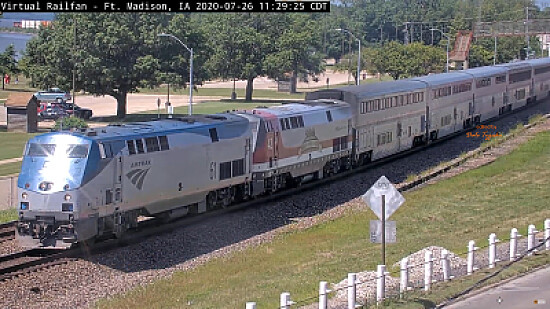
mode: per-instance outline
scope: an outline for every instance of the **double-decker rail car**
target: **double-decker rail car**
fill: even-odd
[[[533,77],[533,67],[529,61],[520,61],[522,62],[509,63],[496,65],[496,67],[504,67],[508,70],[507,78],[508,82],[505,100],[507,107],[505,111],[508,112],[522,107],[528,104],[534,99],[533,84],[532,75]]]
[[[507,70],[503,67],[481,67],[477,68],[469,69],[460,72],[467,74],[473,77],[473,114],[479,117],[475,119],[482,122],[495,117],[501,114],[506,110],[506,104]]]
[[[533,66],[533,70],[532,81],[533,79],[532,87],[534,94],[533,101],[540,99],[544,99],[550,96],[550,58],[541,58],[527,61]]]

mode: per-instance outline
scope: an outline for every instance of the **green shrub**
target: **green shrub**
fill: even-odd
[[[63,130],[67,130],[76,128],[77,129],[83,129],[88,127],[86,121],[80,118],[71,116],[72,117],[66,117],[58,119],[53,129],[54,130],[58,131]]]

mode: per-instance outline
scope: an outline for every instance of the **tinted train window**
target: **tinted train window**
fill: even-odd
[[[245,171],[244,165],[244,159],[238,159],[240,160],[236,160],[232,161],[232,177],[235,177],[244,175]]]
[[[212,142],[218,142],[219,140],[216,128],[211,128],[210,127],[209,132]]]
[[[134,145],[134,141],[132,140],[127,140],[127,144],[128,150],[130,155],[132,155],[136,154],[136,150]]]
[[[158,141],[157,137],[150,137],[145,139],[147,151],[148,152],[153,152],[158,151],[160,150]]]
[[[68,158],[86,158],[88,154],[88,145],[76,144],[72,144],[74,145],[68,145],[67,149],[66,154]]]
[[[162,150],[169,150],[169,146],[168,141],[166,136],[159,136],[160,148]]]
[[[222,162],[224,163],[220,163],[220,169],[219,167],[220,173],[220,180],[228,179],[231,178],[231,162]]]
[[[145,152],[144,149],[143,143],[142,139],[137,139],[136,141],[135,139],[137,150],[137,152],[140,153],[140,154]]]
[[[55,144],[41,144],[31,143],[29,146],[27,154],[29,156],[43,157],[48,156],[53,156],[56,146]]]

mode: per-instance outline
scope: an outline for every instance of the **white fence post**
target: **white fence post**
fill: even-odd
[[[446,281],[450,280],[450,262],[448,258],[448,250],[444,249],[443,249],[441,253],[441,261],[443,273],[443,277],[444,281]]]
[[[501,241],[500,240],[496,238],[496,234],[495,233],[491,233],[489,237],[489,268],[493,268],[496,266],[496,262],[498,262],[496,255],[496,244]]]
[[[386,266],[384,265],[378,265],[377,268],[377,291],[376,296],[377,302],[382,302],[385,298],[385,284]]]
[[[432,281],[433,269],[433,256],[432,251],[428,250],[425,253],[425,268],[424,272],[425,276],[424,281],[424,289],[425,291],[429,291],[431,286]]]
[[[254,302],[247,302],[246,305],[246,309],[256,309],[256,303]]]
[[[400,266],[401,264],[400,275],[400,293],[404,293],[407,292],[408,288],[409,277],[408,262],[408,258],[404,257],[401,261]]]
[[[354,273],[349,273],[347,282],[348,284],[348,309],[355,309],[356,299],[356,274]]]
[[[286,292],[285,292],[280,295],[280,309],[290,309],[291,301],[290,297],[290,293]]]
[[[518,234],[518,232],[517,228],[513,228],[511,229],[510,238],[510,261],[514,261],[516,259],[517,255],[517,241],[518,239],[521,235]]]
[[[480,249],[477,247],[475,247],[475,242],[474,240],[470,240],[468,246],[467,266],[467,273],[468,275],[472,274],[475,269],[474,264],[475,260],[474,259],[474,254],[477,249]]]
[[[328,298],[327,294],[331,291],[327,288],[328,284],[326,281],[322,281],[320,282],[319,295],[319,309],[327,309],[328,303]]]
[[[545,248],[546,250],[550,250],[550,219],[546,219],[544,222],[545,234],[545,238],[546,242],[545,243]]]
[[[532,225],[532,224],[528,226],[528,251],[532,250],[535,246],[535,235],[538,231],[536,229],[535,225]],[[530,256],[534,253],[531,252],[527,254]]]

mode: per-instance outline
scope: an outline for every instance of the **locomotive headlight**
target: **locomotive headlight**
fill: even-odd
[[[28,194],[25,192],[23,192],[21,196],[23,200],[26,200],[28,198]]]
[[[70,194],[66,194],[64,197],[65,201],[70,201],[71,199],[71,195]]]
[[[46,188],[46,184],[47,183],[44,182],[40,183],[39,188],[39,189],[44,191]]]

